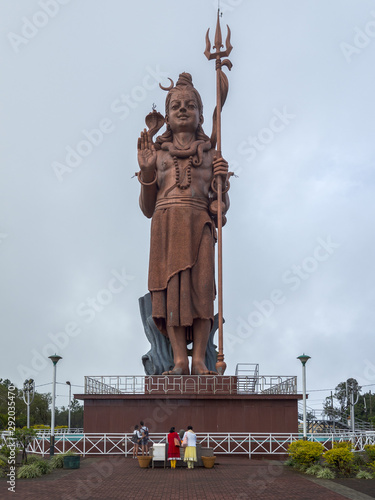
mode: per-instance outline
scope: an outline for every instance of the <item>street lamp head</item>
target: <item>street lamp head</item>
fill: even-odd
[[[310,356],[304,354],[297,357],[297,359],[299,359],[304,367],[306,363],[310,358]]]
[[[50,358],[54,365],[56,365],[59,360],[63,358],[62,357],[58,355],[54,354],[54,355],[48,357]]]
[[[32,379],[26,379],[23,385],[23,390],[26,391],[32,391],[34,388],[34,380]]]
[[[70,381],[66,381],[66,384],[70,386],[71,385]]]

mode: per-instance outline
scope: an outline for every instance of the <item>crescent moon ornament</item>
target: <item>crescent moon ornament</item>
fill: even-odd
[[[170,92],[169,91],[174,87],[174,83],[172,79],[168,77],[168,78],[171,83],[172,84],[168,87],[165,87],[160,84],[162,83],[159,83],[159,86],[162,90]]]

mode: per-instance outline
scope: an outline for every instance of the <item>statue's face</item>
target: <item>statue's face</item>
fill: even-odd
[[[197,101],[193,92],[180,91],[172,94],[169,106],[168,115],[165,119],[171,128],[173,133],[178,132],[195,132],[197,129],[199,124],[203,123],[203,117],[200,115]]]

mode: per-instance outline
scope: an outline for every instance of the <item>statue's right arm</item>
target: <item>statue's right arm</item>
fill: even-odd
[[[155,148],[145,129],[138,140],[138,161],[140,168],[139,177],[138,177],[141,183],[141,190],[139,202],[142,211],[146,217],[151,218],[154,212],[157,195],[157,170],[156,166],[157,154]]]
[[[148,218],[152,218],[155,208],[157,193],[157,189],[155,185],[148,187],[142,186],[139,201],[140,207],[144,215]]]

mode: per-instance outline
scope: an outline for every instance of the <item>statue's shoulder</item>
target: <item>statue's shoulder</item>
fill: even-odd
[[[204,153],[205,156],[208,162],[209,160],[212,164],[214,158],[217,153],[215,149],[216,148],[212,148],[205,152]]]
[[[156,150],[157,157],[158,161],[160,159],[164,159],[164,160],[172,156],[169,151],[167,150],[158,149],[160,150]]]

